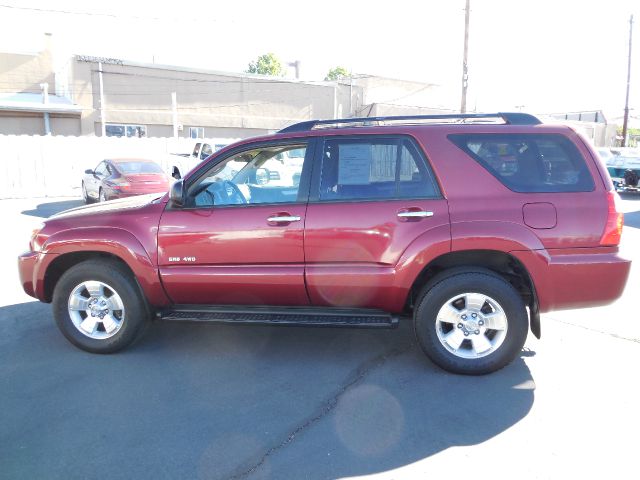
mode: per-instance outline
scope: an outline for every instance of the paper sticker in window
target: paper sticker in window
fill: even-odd
[[[369,184],[369,180],[371,168],[371,144],[341,144],[339,147],[339,162],[338,183],[341,185],[364,185]]]

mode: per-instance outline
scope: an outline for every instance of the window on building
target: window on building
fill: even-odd
[[[403,198],[429,198],[436,197],[438,193],[433,177],[424,160],[411,141],[401,138],[356,139],[338,139],[325,141],[322,166],[320,200],[336,201],[347,200],[369,200]]]
[[[126,135],[126,127],[123,125],[107,124],[105,127],[106,136],[111,137],[122,137]]]
[[[141,138],[147,136],[147,127],[143,125],[110,124],[105,124],[105,130],[106,136],[111,137],[132,137]]]
[[[204,127],[189,127],[189,137],[192,139],[203,139],[204,137]]]

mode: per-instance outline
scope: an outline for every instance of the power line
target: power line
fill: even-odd
[[[148,17],[124,15],[120,15],[96,12],[84,12],[53,9],[48,9],[32,7],[25,7],[12,5],[0,4],[0,8],[27,11],[33,11],[43,13],[52,13],[76,15],[116,18],[124,18],[142,20],[149,20],[160,21],[165,20],[158,17]]]

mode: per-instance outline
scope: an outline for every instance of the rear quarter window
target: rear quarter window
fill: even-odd
[[[472,135],[457,134],[447,136],[451,141],[479,163],[509,189],[518,192],[530,193],[541,192],[586,192],[594,190],[594,182],[583,157],[573,143],[564,136],[557,134],[470,134]]]

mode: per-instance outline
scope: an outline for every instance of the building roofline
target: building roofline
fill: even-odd
[[[326,81],[302,80],[268,75],[252,74],[244,72],[233,72],[200,68],[154,63],[143,62],[105,57],[97,57],[86,55],[74,54],[73,57],[76,61],[84,63],[92,63],[96,64],[102,61],[105,65],[125,66],[142,68],[155,69],[177,72],[213,75],[241,78],[256,79],[267,82],[306,84],[323,86],[336,84],[340,82]]]

